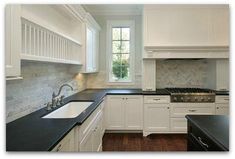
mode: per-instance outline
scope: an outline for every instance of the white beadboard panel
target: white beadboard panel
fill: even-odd
[[[229,60],[219,59],[221,60],[217,60],[216,65],[216,81],[217,79],[216,85],[216,89],[219,90],[229,90]]]
[[[71,85],[75,89],[72,91],[68,88],[64,89],[61,93],[67,96],[76,93],[85,89],[86,87],[86,76],[82,74],[78,74],[79,70],[81,70],[80,66],[72,65],[56,64],[52,63],[40,62],[32,62],[23,60],[21,63],[23,80],[18,80],[6,81],[6,121],[10,122],[21,117],[33,112],[45,106],[44,104],[50,101],[53,91],[57,92],[59,88],[63,83],[67,83]]]

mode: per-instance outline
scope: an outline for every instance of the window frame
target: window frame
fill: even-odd
[[[135,21],[133,20],[108,20],[107,23],[107,41],[106,43],[107,47],[107,51],[106,56],[107,54],[106,60],[107,58],[107,64],[106,68],[107,68],[106,83],[109,85],[133,85],[134,83],[134,67],[135,55],[134,57],[135,49]],[[129,80],[117,81],[111,80],[112,78],[112,62],[113,58],[112,47],[112,28],[114,28],[115,27],[123,27],[121,28],[129,27],[130,29],[130,49],[129,53],[130,63],[130,75]]]

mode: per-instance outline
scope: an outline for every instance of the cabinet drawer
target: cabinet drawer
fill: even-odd
[[[168,96],[144,96],[144,103],[170,103],[170,97]]]
[[[172,117],[185,117],[185,115],[210,115],[215,114],[215,105],[214,103],[210,104],[202,103],[196,103],[198,104],[191,103],[187,105],[186,103],[182,104],[171,104],[170,109],[171,118]]]
[[[229,96],[216,96],[215,102],[218,103],[229,103]]]
[[[185,132],[186,134],[187,130],[187,119],[185,118],[171,118],[170,121],[170,130],[174,132]]]

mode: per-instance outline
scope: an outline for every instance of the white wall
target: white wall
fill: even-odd
[[[109,87],[114,88],[114,87],[131,88],[141,88],[141,80],[142,68],[141,64],[142,60],[142,16],[134,15],[127,16],[123,15],[121,16],[117,16],[111,15],[113,16],[96,15],[98,16],[94,16],[94,17],[101,27],[100,37],[99,68],[99,73],[93,74],[88,75],[87,80],[87,88],[105,88]],[[107,75],[106,73],[108,72],[106,66],[107,62],[106,55],[107,51],[106,50],[107,46],[106,45],[106,35],[107,31],[106,28],[107,24],[107,20],[135,20],[135,69],[134,74],[135,74],[134,78],[135,78],[134,84],[130,85],[108,85],[106,79]]]

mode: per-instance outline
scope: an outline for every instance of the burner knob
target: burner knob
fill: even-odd
[[[173,100],[176,101],[177,101],[177,97],[174,97]]]

